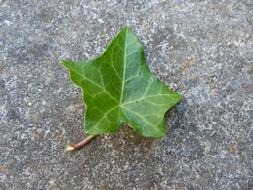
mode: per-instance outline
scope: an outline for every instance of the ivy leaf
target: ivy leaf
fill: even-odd
[[[85,131],[91,135],[95,135],[114,132],[118,130],[124,123],[135,129],[141,135],[147,137],[162,137],[165,133],[165,124],[164,115],[166,111],[172,107],[181,99],[181,95],[172,91],[163,83],[156,78],[149,70],[145,57],[142,45],[134,34],[127,28],[123,28],[112,41],[103,54],[94,59],[85,61],[62,61],[62,64],[66,66],[69,70],[72,81],[82,89],[83,93],[83,98],[86,105],[85,122]]]

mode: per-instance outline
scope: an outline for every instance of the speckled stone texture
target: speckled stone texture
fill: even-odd
[[[0,170],[0,190],[7,190],[48,190],[115,189],[185,189],[198,190],[237,189],[248,190],[253,189],[253,0],[140,0],[136,1],[116,0],[101,1],[95,0],[71,0],[67,1],[61,0],[48,1],[38,0],[0,0]],[[125,128],[114,134],[99,137],[83,149],[72,154],[64,153],[66,143],[81,141],[86,136],[82,130],[84,108],[81,91],[72,84],[66,71],[58,62],[63,59],[82,60],[98,55],[103,51],[110,40],[120,29],[127,25],[135,32],[144,45],[150,69],[159,78],[184,96],[184,100],[166,115],[167,120],[167,134],[165,138],[153,140],[140,138],[130,128]]]

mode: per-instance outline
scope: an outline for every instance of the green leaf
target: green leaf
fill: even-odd
[[[150,72],[145,59],[144,50],[141,44],[133,32],[127,28],[123,28],[119,33],[112,41],[103,54],[94,59],[85,61],[61,61],[69,69],[72,81],[83,90],[83,98],[86,105],[85,122],[85,129],[88,134],[93,135],[114,132],[126,123],[137,131],[141,135],[147,137],[162,137],[165,133],[165,124],[164,115],[166,111],[172,107],[181,99],[181,95],[170,90],[165,84],[160,81]]]

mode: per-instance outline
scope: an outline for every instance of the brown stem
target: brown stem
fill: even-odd
[[[72,151],[77,150],[81,148],[87,144],[96,137],[95,135],[91,135],[87,137],[87,138],[76,144],[71,144],[67,145],[66,150],[67,151]]]

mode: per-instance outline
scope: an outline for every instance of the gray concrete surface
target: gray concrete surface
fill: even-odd
[[[241,189],[248,190],[253,189],[253,0],[141,0],[136,1],[116,0],[101,1],[93,0],[64,0],[45,1],[39,0],[0,0],[0,7],[0,178],[0,189],[6,190],[19,189],[54,189],[78,190],[83,189],[195,189]],[[185,96],[184,100],[174,109],[167,114],[167,134],[165,138],[154,140],[140,138],[126,127],[116,134],[102,136],[80,151],[73,154],[64,153],[64,146],[70,142],[77,142],[85,137],[82,128],[84,107],[80,90],[73,86],[68,77],[67,71],[58,63],[62,59],[86,59],[100,54],[113,36],[126,25],[134,30],[144,44],[150,67],[156,76]]]

